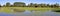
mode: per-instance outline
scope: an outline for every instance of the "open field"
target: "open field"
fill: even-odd
[[[1,10],[0,11],[4,11],[4,12],[11,12],[13,9],[17,9],[21,11],[23,10],[36,10],[36,11],[39,11],[40,10],[40,11],[43,11],[43,12],[47,10],[54,10],[58,8],[40,8],[40,7],[35,8],[35,7],[1,7]],[[59,9],[59,8],[58,9]]]

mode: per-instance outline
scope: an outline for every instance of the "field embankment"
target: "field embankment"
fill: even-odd
[[[40,11],[52,10],[57,9],[55,8],[46,8],[36,7],[38,8],[32,7],[0,7],[3,9],[1,11],[7,12],[11,12],[13,9],[17,9],[21,11],[24,10],[37,10],[35,11],[42,10]]]

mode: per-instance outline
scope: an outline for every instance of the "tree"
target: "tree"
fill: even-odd
[[[8,1],[6,4],[6,7],[9,7],[10,5],[10,3]]]
[[[41,7],[46,7],[46,4],[41,4]]]
[[[10,5],[10,7],[13,7],[13,5]]]
[[[15,2],[14,5],[16,7],[22,7],[26,6],[24,2]]]
[[[54,3],[54,8],[59,8],[59,4],[57,2],[55,5]]]
[[[34,6],[32,7],[38,7],[38,4],[36,3],[32,5]]]
[[[1,4],[0,6],[1,8]]]
[[[52,8],[55,6],[51,5],[51,9]]]
[[[47,4],[47,7],[51,7],[51,5]]]
[[[6,5],[3,5],[4,8]]]
[[[50,6],[48,3],[47,6]]]
[[[29,7],[32,7],[33,5],[33,3],[28,4]]]
[[[41,7],[41,4],[36,4],[40,7]]]

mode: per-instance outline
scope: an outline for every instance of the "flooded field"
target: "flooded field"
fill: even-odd
[[[60,0],[0,0],[0,16],[60,16]]]
[[[60,16],[60,13],[56,12],[53,12],[50,8],[50,10],[41,11],[43,10],[27,10],[29,9],[23,10],[13,9],[7,10],[10,8],[1,8],[0,12],[1,10],[0,15],[3,16]],[[5,10],[5,11],[4,12],[4,10]],[[6,13],[7,12],[9,13]]]
[[[60,16],[60,13],[54,12],[50,11],[52,10],[45,11],[47,12],[37,11],[31,11],[27,10],[24,12],[18,12],[14,13],[17,15],[15,16]]]

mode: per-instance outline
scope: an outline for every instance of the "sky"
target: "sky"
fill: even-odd
[[[32,3],[39,3],[37,4],[43,3],[50,4],[59,3],[60,5],[60,0],[0,0],[0,4],[3,5],[7,3],[8,2],[10,2],[12,4],[15,2],[23,2],[27,4]]]

